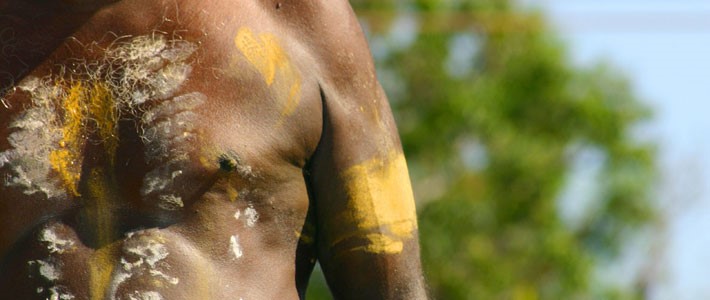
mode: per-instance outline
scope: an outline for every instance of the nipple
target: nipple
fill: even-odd
[[[227,172],[232,172],[236,170],[237,166],[237,161],[233,158],[231,157],[227,154],[223,154],[219,156],[218,162],[221,170]]]
[[[229,151],[222,154],[218,157],[218,162],[220,170],[226,172],[235,172],[239,174],[242,178],[250,179],[254,177],[254,174],[251,166],[247,165],[234,151]]]

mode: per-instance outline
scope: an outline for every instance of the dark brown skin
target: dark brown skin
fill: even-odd
[[[107,143],[88,132],[74,163],[82,165],[76,195],[67,189],[66,196],[50,198],[41,193],[28,195],[22,187],[0,184],[0,299],[44,299],[52,296],[51,287],[80,299],[129,299],[140,291],[156,291],[165,299],[302,299],[315,261],[320,261],[335,299],[426,299],[419,261],[417,230],[392,243],[365,238],[394,232],[394,223],[408,221],[386,216],[408,216],[406,212],[355,210],[364,192],[352,189],[358,166],[394,164],[392,157],[401,157],[401,147],[387,100],[377,80],[366,42],[347,0],[290,1],[252,0],[141,0],[107,1],[12,0],[0,2],[0,88],[7,108],[0,104],[0,152],[13,150],[8,137],[19,129],[10,126],[31,106],[30,93],[15,87],[26,78],[35,77],[70,83],[80,77],[65,71],[74,62],[96,61],[121,38],[163,33],[199,46],[187,61],[193,69],[174,96],[199,91],[207,102],[192,110],[198,117],[193,124],[202,138],[190,144],[190,162],[172,191],[183,198],[184,206],[177,210],[163,210],[140,191],[147,173],[156,168],[145,157],[146,142],[140,138],[138,124],[141,112],[122,115],[116,136],[118,143],[114,159],[107,158]],[[272,83],[235,44],[235,36],[247,27],[256,39],[268,35],[274,37],[290,67]],[[126,249],[155,240],[170,253],[155,264],[164,277],[146,272],[136,273],[111,290],[124,265],[121,260],[138,261]],[[395,209],[413,207],[412,198],[400,195],[411,191],[407,177],[379,185],[388,187],[390,198],[373,200]],[[289,88],[281,76],[299,78],[298,102],[290,107],[278,98]],[[48,230],[73,244],[60,253],[53,252],[41,235]],[[62,274],[53,280],[41,273],[38,261],[50,261]],[[383,216],[378,226],[344,217],[359,214]],[[243,220],[248,207],[260,214],[251,228]],[[10,167],[0,164],[0,178],[17,176]],[[241,253],[237,258],[229,241],[237,235]],[[56,169],[48,175],[51,180],[61,177]],[[85,126],[99,128],[91,120]]]

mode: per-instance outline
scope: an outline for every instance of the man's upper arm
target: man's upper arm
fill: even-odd
[[[317,235],[319,258],[331,290],[336,298],[370,299],[416,299],[425,297],[420,267],[416,214],[406,163],[387,99],[377,81],[368,48],[355,18],[350,14],[344,24],[341,16],[339,27],[329,28],[331,35],[326,35],[327,51],[322,54],[324,76],[321,81],[323,96],[323,130],[319,147],[310,162],[310,183],[317,219]]]

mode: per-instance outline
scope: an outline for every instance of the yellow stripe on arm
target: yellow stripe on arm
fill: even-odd
[[[405,240],[412,237],[417,227],[415,206],[405,158],[403,154],[393,151],[384,159],[377,158],[369,160],[348,169],[341,174],[346,182],[345,186],[348,199],[347,210],[335,221],[344,223],[339,228],[356,228],[354,230],[338,232],[332,246],[353,239],[363,240],[366,245],[351,246],[350,251],[363,251],[373,253],[397,254],[402,252]]]

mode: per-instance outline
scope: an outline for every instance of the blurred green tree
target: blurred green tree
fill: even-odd
[[[655,176],[654,147],[632,138],[634,127],[649,117],[649,112],[631,92],[627,81],[614,70],[602,64],[589,69],[572,65],[562,44],[546,24],[541,14],[522,10],[511,1],[493,0],[352,0],[370,39],[380,78],[390,98],[408,159],[418,201],[423,261],[432,296],[438,299],[633,299],[642,297],[639,290],[601,286],[594,277],[595,265],[618,258],[620,247],[652,219],[654,213],[650,192]],[[590,173],[593,189],[570,188],[570,179],[578,173]],[[309,299],[328,299],[327,289],[320,277],[314,277]]]

